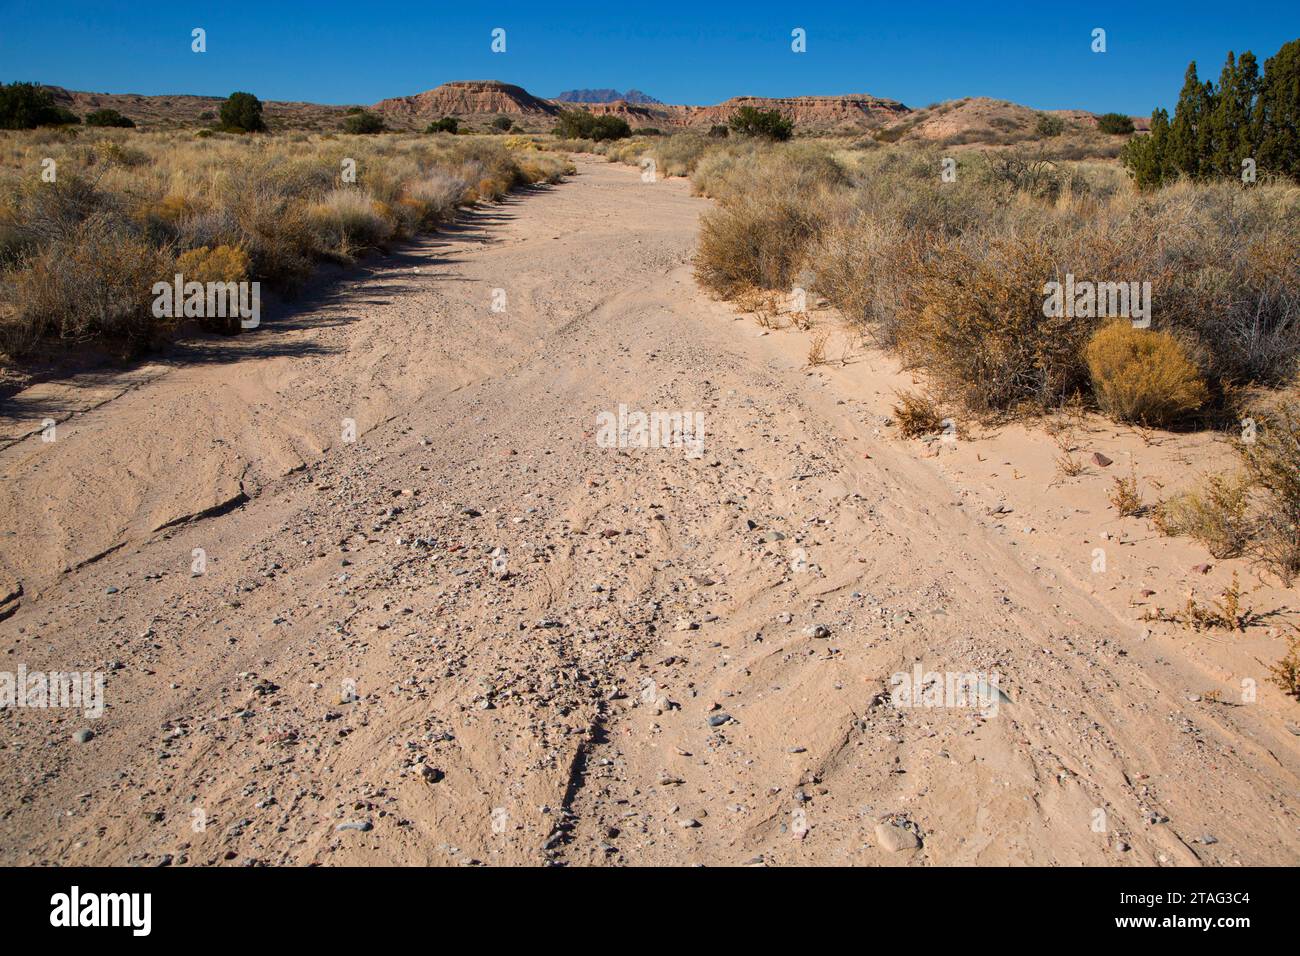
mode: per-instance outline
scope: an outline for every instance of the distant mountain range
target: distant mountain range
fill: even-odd
[[[629,89],[624,94],[614,89],[581,89],[562,92],[553,99],[559,102],[582,103],[611,103],[620,101],[638,105],[659,105],[663,102],[637,89]]]
[[[552,100],[535,96],[519,86],[498,81],[451,81],[424,92],[382,100],[366,108],[380,115],[391,130],[422,130],[433,120],[455,116],[466,126],[487,127],[495,117],[508,116],[522,132],[549,132],[563,109],[582,109],[596,115],[614,115],[625,119],[633,129],[652,127],[668,132],[725,124],[739,106],[779,111],[794,122],[796,131],[870,135],[887,143],[901,139],[953,143],[1006,143],[1037,139],[1039,112],[1023,105],[981,97],[952,100],[917,110],[897,101],[863,94],[766,98],[739,96],[714,105],[668,105],[634,90],[571,90]],[[48,87],[57,103],[80,115],[98,108],[115,108],[145,128],[189,128],[212,123],[223,101],[219,97],[91,93]],[[265,118],[272,129],[338,130],[347,114],[349,106],[265,101]],[[1096,128],[1096,115],[1080,110],[1052,110],[1073,130],[1083,132]],[[1145,117],[1132,117],[1139,131],[1149,127]]]

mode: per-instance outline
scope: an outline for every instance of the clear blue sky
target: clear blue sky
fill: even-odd
[[[666,3],[661,0],[446,2],[275,2],[152,3],[147,0],[0,0],[0,80],[30,79],[95,92],[226,94],[244,88],[265,99],[368,104],[385,97],[419,92],[453,79],[500,79],[545,97],[578,87],[638,88],[670,103],[713,104],[734,95],[870,93],[917,106],[966,95],[987,95],[1041,108],[1076,108],[1146,114],[1156,105],[1173,106],[1187,61],[1196,59],[1204,77],[1217,76],[1227,50],[1252,49],[1261,60],[1300,35],[1300,3],[1239,0],[1164,2],[951,2],[940,0],[836,2]],[[797,26],[808,31],[807,53],[792,54],[789,34]],[[490,52],[490,32],[498,26],[507,30],[505,54]],[[208,52],[191,53],[190,30],[206,28]],[[1106,28],[1108,52],[1090,52],[1092,28]]]

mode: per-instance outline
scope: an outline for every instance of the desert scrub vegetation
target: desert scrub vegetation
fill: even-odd
[[[1117,419],[1149,424],[1189,426],[1223,422],[1235,414],[1230,398],[1246,386],[1281,387],[1295,376],[1300,349],[1300,187],[1286,180],[1242,184],[1181,180],[1156,190],[1140,191],[1113,162],[1060,162],[1017,150],[967,150],[950,158],[940,147],[904,145],[858,149],[830,139],[771,144],[734,138],[714,142],[696,161],[692,179],[696,191],[718,201],[703,220],[695,270],[701,282],[718,296],[733,297],[751,286],[789,291],[794,276],[812,275],[810,289],[825,297],[859,330],[920,374],[939,399],[985,418],[1049,412],[1078,395]],[[1068,275],[1078,284],[1149,283],[1150,327],[1103,333],[1113,319],[1095,304],[1052,318],[1045,307],[1048,283],[1062,283]],[[1136,292],[1128,318],[1138,319]]]
[[[734,176],[722,172],[717,188],[724,201],[701,218],[695,271],[697,279],[707,288],[727,298],[749,289],[788,289],[808,261],[808,253],[829,220],[835,188],[844,182],[843,170],[828,156],[807,156],[788,147],[750,153],[743,176],[754,176],[765,184],[761,191],[735,187]]]
[[[1153,516],[1157,528],[1166,535],[1189,535],[1219,558],[1246,556],[1273,573],[1288,587],[1300,574],[1300,401],[1293,389],[1275,394],[1267,394],[1243,405],[1241,433],[1232,440],[1239,466],[1232,472],[1205,477],[1203,491],[1187,491],[1157,504]]]
[[[572,168],[567,159],[526,142],[515,149],[501,136],[432,137],[410,134],[341,137],[300,133],[251,136],[214,132],[203,139],[189,133],[80,129],[0,133],[0,353],[13,362],[62,343],[97,340],[111,349],[134,352],[156,345],[174,332],[174,322],[151,315],[152,285],[179,272],[198,281],[256,280],[291,293],[321,260],[344,261],[448,221],[463,204],[497,199],[525,183],[556,182]]]
[[[1129,322],[1118,319],[1099,329],[1088,340],[1085,352],[1094,394],[1101,409],[1115,420],[1157,426],[1174,424],[1200,408],[1206,400],[1207,391],[1200,373],[1187,348],[1170,332],[1136,328]]]

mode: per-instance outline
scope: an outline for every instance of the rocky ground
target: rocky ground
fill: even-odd
[[[1219,454],[1206,438],[1141,435],[1080,418],[1079,451],[1112,461],[1065,481],[1051,470],[1059,451],[1041,430],[966,427],[955,442],[902,442],[887,421],[897,367],[841,336],[831,341],[832,367],[806,368],[807,334],[766,329],[697,291],[688,265],[702,201],[680,181],[642,182],[638,171],[584,160],[572,181],[477,212],[459,228],[359,270],[252,336],[194,341],[152,367],[36,386],[5,403],[0,458],[2,666],[107,673],[105,716],[23,708],[0,710],[0,862],[7,864],[911,864],[1296,864],[1300,707],[1265,682],[1290,593],[1262,582],[1250,600],[1270,617],[1244,634],[1200,634],[1140,620],[1145,609],[1223,584],[1233,567],[1106,511],[1109,473],[1137,468],[1150,492]],[[704,413],[704,451],[603,447],[597,417],[622,406]],[[922,670],[999,675],[998,707],[898,708],[889,699],[891,674]]]

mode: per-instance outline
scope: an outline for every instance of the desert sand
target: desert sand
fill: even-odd
[[[0,587],[11,615],[0,624],[5,669],[105,671],[107,712],[97,721],[64,709],[0,711],[0,864],[860,865],[1294,865],[1299,859],[1300,706],[1265,681],[1285,612],[1234,635],[1141,620],[1145,611],[1215,594],[1237,570],[1258,613],[1285,611],[1295,594],[1106,505],[1112,475],[1134,473],[1150,501],[1228,460],[1210,436],[1144,434],[1083,415],[1073,438],[1088,470],[1072,479],[1056,473],[1060,450],[1037,424],[991,429],[960,421],[955,441],[902,441],[888,422],[893,393],[911,378],[816,309],[813,320],[830,332],[829,365],[807,368],[808,332],[767,329],[696,289],[689,263],[703,201],[681,179],[644,183],[637,170],[585,159],[570,181],[471,212],[459,226],[365,265],[250,336],[193,339],[144,367],[37,384],[0,405]],[[890,676],[922,670],[997,673],[1004,697],[993,714],[968,708],[898,708],[889,700]],[[596,422],[619,407],[704,413],[703,455],[676,448],[602,448]]]

